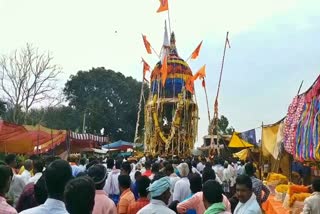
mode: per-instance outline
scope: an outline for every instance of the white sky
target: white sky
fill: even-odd
[[[194,72],[204,64],[207,64],[207,83],[211,114],[213,114],[213,104],[218,78],[226,30],[230,31],[231,49],[227,50],[226,62],[220,98],[220,113],[226,115],[237,130],[242,131],[257,127],[263,123],[273,123],[280,119],[286,112],[288,106],[296,92],[301,80],[305,80],[303,90],[309,87],[319,74],[320,62],[320,46],[317,40],[320,36],[319,24],[320,20],[319,14],[320,2],[316,0],[264,0],[169,0],[171,21],[171,27],[176,35],[178,53],[184,60],[188,57],[201,40],[205,40],[198,59],[189,63]],[[159,50],[162,44],[164,23],[168,13],[155,13],[160,3],[156,0],[53,0],[0,0],[0,54],[7,54],[29,42],[43,50],[49,50],[53,55],[56,63],[64,67],[60,82],[62,87],[71,74],[76,74],[78,70],[88,70],[93,67],[103,66],[140,80],[142,71],[141,56],[153,67],[157,60],[157,56],[146,54],[141,38],[141,33],[145,34],[153,47]],[[208,124],[204,94],[199,82],[196,86],[198,101],[200,107],[199,136],[206,135]]]

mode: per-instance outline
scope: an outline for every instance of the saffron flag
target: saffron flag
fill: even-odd
[[[206,65],[203,65],[199,70],[194,76],[193,79],[195,80],[199,78],[200,79],[202,79],[206,77]]]
[[[192,94],[194,94],[194,79],[192,76],[188,78],[186,82],[186,85],[185,86],[187,91],[188,91]]]
[[[158,0],[160,1],[160,5],[157,11],[157,13],[165,11],[168,11],[168,0]]]
[[[147,71],[150,71],[150,67],[146,61],[142,58],[143,66],[143,76],[144,80],[146,80],[148,82],[145,78],[145,75]]]
[[[151,46],[147,39],[145,35],[142,35],[143,40],[145,48],[146,48],[148,54],[152,54],[151,47]]]
[[[162,66],[161,69],[161,75],[162,85],[164,88],[167,77],[167,56],[165,56],[163,60]]]
[[[193,52],[191,56],[191,59],[196,59],[198,57],[201,47],[203,41],[201,41],[199,45],[197,47]]]

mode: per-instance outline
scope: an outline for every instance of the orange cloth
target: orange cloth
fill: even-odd
[[[160,1],[160,5],[157,11],[157,13],[165,11],[169,10],[168,9],[168,0],[158,0]]]
[[[162,64],[161,71],[162,86],[163,86],[164,88],[165,84],[167,77],[168,73],[167,62],[167,56],[165,56]]]
[[[262,204],[262,208],[265,212],[265,214],[289,214],[291,213],[289,209],[284,208],[282,203],[274,200],[274,196],[269,196],[268,200],[266,202]]]
[[[202,40],[199,45],[197,47],[193,52],[191,56],[191,59],[196,59],[198,56],[201,48],[202,42]]]
[[[145,48],[146,48],[148,54],[151,54],[152,53],[151,48],[151,46],[145,35],[142,35],[143,40]]]
[[[193,79],[195,80],[199,78],[200,79],[204,79],[202,78],[206,77],[206,65],[203,65],[194,76]]]
[[[134,202],[135,202],[135,198],[133,193],[131,192],[130,188],[126,190],[121,194],[118,206],[118,214],[127,214],[129,205]]]

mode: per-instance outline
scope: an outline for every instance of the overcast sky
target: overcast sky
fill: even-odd
[[[207,64],[207,84],[211,115],[213,112],[213,103],[216,91],[226,30],[230,32],[231,49],[227,50],[224,73],[219,103],[219,113],[228,117],[231,125],[239,131],[243,131],[260,126],[262,122],[266,124],[276,122],[285,115],[289,104],[295,95],[302,80],[304,80],[303,91],[310,86],[319,74],[320,64],[320,12],[320,1],[316,0],[303,1],[299,0],[219,0],[169,0],[171,21],[171,27],[176,35],[179,56],[186,59],[200,42],[204,40],[202,49],[198,59],[188,63],[194,72],[204,64]],[[70,75],[82,70],[103,66],[140,80],[142,71],[141,56],[153,67],[157,60],[156,55],[147,55],[141,39],[141,33],[145,34],[153,47],[160,51],[163,38],[164,22],[168,13],[155,13],[159,5],[158,0],[26,0],[0,0],[0,54],[7,54],[29,42],[43,50],[48,50],[53,54],[55,63],[61,65],[64,71],[60,82],[62,87]],[[206,134],[208,122],[204,92],[199,81],[196,86],[197,95],[200,111],[199,138]]]

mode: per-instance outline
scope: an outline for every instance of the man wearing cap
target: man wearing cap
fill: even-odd
[[[95,184],[96,189],[95,196],[95,201],[94,208],[92,214],[107,214],[105,213],[112,214],[117,214],[117,209],[114,202],[109,198],[103,189],[105,185],[106,180],[107,176],[107,170],[103,165],[99,164],[92,166],[88,169],[88,175],[91,177]]]
[[[190,183],[188,177],[187,177],[190,171],[187,163],[182,163],[177,166],[177,168],[181,179],[176,182],[174,187],[173,194],[173,201],[177,201],[181,202],[188,197],[191,193],[190,187]]]
[[[175,214],[175,212],[168,208],[166,205],[168,202],[171,195],[170,190],[170,179],[167,177],[163,177],[153,182],[148,189],[151,195],[151,199],[150,204],[147,205],[140,210],[137,214],[151,214],[149,213],[156,214]]]

